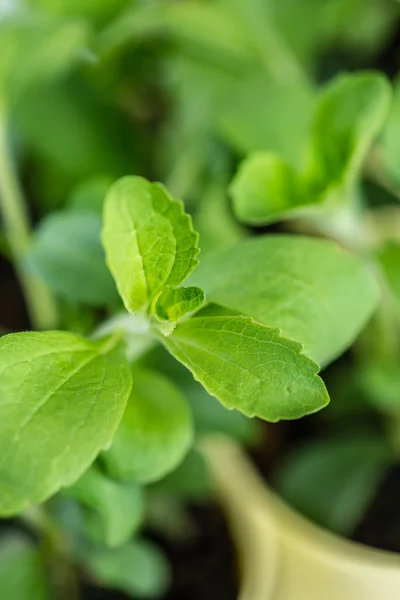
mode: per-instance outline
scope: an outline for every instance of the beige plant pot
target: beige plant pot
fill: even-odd
[[[313,524],[296,513],[283,502],[276,495],[258,475],[250,461],[236,444],[222,436],[209,438],[203,441],[201,448],[210,466],[223,507],[226,511],[234,541],[237,547],[241,576],[241,589],[238,600],[400,600],[400,555],[371,549],[336,536]],[[318,494],[318,481],[314,492]]]

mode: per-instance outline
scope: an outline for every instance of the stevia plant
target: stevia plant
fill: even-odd
[[[193,439],[192,416],[183,395],[164,376],[140,367],[140,354],[160,342],[172,356],[185,365],[199,382],[227,408],[271,421],[303,417],[324,407],[329,399],[316,361],[325,365],[350,344],[375,308],[378,296],[375,281],[363,261],[346,253],[329,241],[287,236],[267,236],[241,242],[232,249],[211,254],[197,267],[198,237],[181,202],[174,200],[162,185],[136,177],[124,177],[112,185],[105,199],[102,236],[106,259],[127,313],[112,318],[87,339],[68,331],[28,332],[6,335],[0,339],[1,372],[0,437],[2,450],[0,509],[3,515],[17,514],[33,504],[41,503],[65,487],[64,495],[91,509],[85,527],[91,540],[114,548],[123,545],[138,527],[144,507],[140,485],[157,480],[178,465],[188,451]]]
[[[0,515],[15,516],[39,538],[41,551],[24,535],[2,536],[0,548],[0,596],[14,597],[17,584],[36,598],[49,598],[42,557],[55,573],[54,595],[77,596],[76,565],[98,582],[140,597],[161,594],[168,584],[167,566],[157,547],[141,536],[149,521],[161,528],[183,520],[180,494],[203,493],[207,477],[195,443],[204,431],[219,429],[246,441],[253,436],[254,416],[272,422],[303,417],[328,406],[325,379],[334,401],[320,414],[323,432],[325,415],[351,409],[354,379],[391,426],[395,445],[398,395],[398,316],[392,299],[398,297],[398,241],[387,239],[387,223],[368,211],[361,183],[365,173],[397,194],[398,84],[391,105],[391,84],[377,72],[340,75],[321,89],[315,83],[320,55],[332,43],[374,51],[390,31],[399,7],[371,0],[351,6],[341,0],[326,3],[241,1],[179,2],[57,2],[26,0],[32,12],[0,22],[0,207],[3,226],[0,249],[16,267],[28,308],[32,330],[0,337]],[[391,460],[384,439],[361,434],[309,444],[278,476],[278,488],[295,506],[316,520],[344,534],[350,532]],[[157,72],[161,91],[174,105],[159,134],[149,144],[140,121],[152,112],[139,94]],[[343,374],[347,385],[337,390],[328,376],[318,374],[356,341],[354,366]],[[31,235],[25,200],[15,164],[26,153],[33,162],[27,187],[40,223]],[[251,235],[248,227],[278,222],[297,235]],[[232,175],[232,152],[245,159],[229,186],[235,219],[229,211],[226,190]],[[124,173],[150,173],[167,183],[167,188],[135,176],[120,178]],[[326,493],[309,498],[316,480]],[[291,27],[299,18],[306,36]],[[331,237],[332,241],[303,236],[310,233]],[[146,162],[147,146],[151,146],[151,167]],[[18,581],[9,573],[24,572]],[[173,501],[165,495],[173,488]]]

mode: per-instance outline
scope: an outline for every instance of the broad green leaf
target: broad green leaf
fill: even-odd
[[[110,472],[118,478],[146,483],[160,478],[173,469],[181,462],[189,449],[193,438],[193,430],[192,417],[187,403],[178,388],[164,376],[149,370],[134,370],[134,385],[122,420],[110,449],[103,453],[103,458]]]
[[[0,514],[16,514],[29,504],[42,502],[62,487],[73,484],[88,467],[102,449],[110,444],[122,416],[131,387],[131,374],[125,355],[125,348],[116,337],[91,342],[68,332],[49,332],[39,333],[27,332],[0,337]]]
[[[114,282],[106,266],[104,251],[100,242],[101,222],[100,216],[89,212],[76,213],[71,211],[66,211],[51,214],[42,221],[37,230],[31,246],[25,258],[27,267],[36,275],[44,280],[51,290],[57,295],[68,300],[91,305],[98,306],[116,303],[118,296]]]
[[[253,154],[241,164],[234,178],[230,187],[235,214],[240,221],[257,225],[276,221],[285,217],[285,213],[290,212],[307,202],[302,192],[299,177],[292,167],[283,161],[280,157],[270,153],[265,152]]]
[[[382,441],[370,435],[363,436],[357,435],[351,438],[337,438],[329,440],[310,442],[302,448],[297,448],[278,472],[276,484],[279,492],[298,510],[318,523],[343,535],[351,535],[363,516],[389,466],[390,456],[388,449]]]
[[[199,251],[197,245],[197,234],[193,231],[190,217],[184,212],[182,203],[173,199],[161,184],[151,183],[140,177],[125,177],[116,182],[110,189],[105,202],[104,216],[103,242],[106,252],[107,262],[116,282],[118,289],[127,309],[132,312],[146,310],[164,286],[176,286],[183,282],[197,264],[196,257]]]
[[[117,589],[135,598],[155,598],[160,597],[166,592],[170,582],[169,566],[164,556],[154,544],[144,540],[138,539],[118,549],[92,551],[87,558],[87,567],[103,586]]]
[[[241,166],[231,186],[236,214],[241,221],[252,224],[270,223],[283,218],[292,218],[302,208],[308,210],[309,205],[318,205],[329,200],[339,204],[351,201],[363,163],[374,140],[382,128],[388,113],[391,95],[389,83],[382,74],[372,72],[365,74],[341,75],[332,81],[323,91],[316,106],[309,143],[307,165],[304,170],[297,172],[279,157],[269,153],[251,155]]]
[[[110,547],[120,546],[128,541],[137,530],[143,520],[144,502],[141,488],[132,483],[126,484],[114,481],[101,473],[96,467],[91,467],[73,486],[65,490],[65,494],[74,498],[93,510],[88,515],[88,521],[87,525],[90,536],[98,543],[102,543]]]
[[[58,77],[67,71],[76,62],[87,43],[87,27],[85,23],[79,20],[65,20],[61,22],[57,21],[12,17],[0,20],[0,104],[10,104],[20,99],[34,84],[43,83]]]
[[[183,317],[188,314],[198,310],[203,304],[205,300],[204,292],[200,288],[194,287],[185,287],[177,288],[165,287],[157,299],[155,305],[155,313],[159,319],[173,322],[177,322]]]
[[[348,192],[359,172],[372,143],[382,128],[388,115],[391,98],[391,87],[385,76],[377,72],[340,75],[327,86],[320,97],[313,122],[309,162],[305,177],[313,195],[326,194],[328,190],[342,187],[344,194]]]
[[[9,533],[0,540],[0,597],[5,600],[7,599],[20,600],[50,600],[50,595],[48,584],[48,577],[39,551],[35,548],[30,540],[20,534],[13,534]]]
[[[301,353],[301,345],[281,336],[278,330],[266,327],[247,317],[197,317],[178,325],[172,334],[162,341],[174,357],[191,370],[196,380],[200,381],[206,390],[229,409],[237,409],[249,417],[256,416],[274,422],[283,419],[294,419],[316,411],[328,404],[329,398],[322,380],[317,376],[318,366],[311,360]]]
[[[378,287],[362,260],[347,253],[332,242],[298,236],[278,235],[267,235],[244,241],[232,247],[207,254],[188,281],[204,290],[208,301],[253,317],[268,326],[280,328],[285,336],[303,344],[305,353],[320,364],[326,364],[335,358],[351,344],[367,322],[378,302]]]
[[[400,306],[400,241],[390,240],[378,251],[377,256],[380,265],[382,269],[389,287],[394,297]]]

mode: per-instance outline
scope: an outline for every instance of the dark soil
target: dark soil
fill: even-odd
[[[189,507],[190,517],[193,522],[195,533],[191,538],[182,540],[173,540],[164,538],[150,532],[148,536],[152,538],[159,546],[163,548],[170,561],[172,570],[172,586],[163,600],[236,600],[238,593],[238,585],[236,579],[235,555],[229,533],[222,512],[215,506],[198,505]],[[85,584],[83,598],[87,600],[124,600],[129,598],[120,593],[99,588]]]
[[[384,550],[396,552],[400,552],[400,466],[394,468],[388,473],[376,495],[363,520],[359,526],[354,536],[354,540],[360,543],[378,548]]]

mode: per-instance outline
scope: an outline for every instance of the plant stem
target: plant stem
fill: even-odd
[[[55,596],[60,600],[79,600],[80,592],[77,570],[69,555],[67,544],[64,534],[52,520],[47,513],[45,507],[43,506],[31,506],[22,514],[21,519],[39,538],[44,561],[50,571],[50,584]]]
[[[18,277],[22,288],[33,329],[47,329],[54,328],[57,322],[57,310],[53,298],[43,283],[38,279],[27,272],[23,266],[22,261],[30,242],[30,225],[23,195],[16,174],[9,146],[7,131],[7,122],[3,112],[0,116],[0,211],[4,226],[6,238]]]

